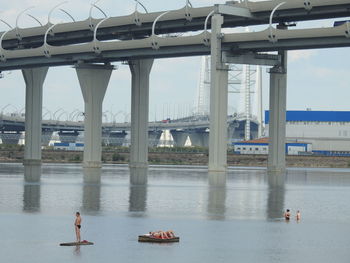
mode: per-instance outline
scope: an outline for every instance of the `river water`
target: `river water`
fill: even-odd
[[[151,167],[148,172],[148,182],[147,186],[129,184],[130,173],[127,166],[112,165],[103,167],[101,183],[87,183],[84,179],[83,170],[80,165],[43,165],[40,183],[24,183],[23,166],[19,164],[0,164],[0,262],[38,263],[43,262],[216,262],[328,262],[349,262],[350,254],[350,169],[289,169],[285,177],[268,175],[265,169],[257,168],[230,168],[226,178],[221,175],[209,175],[204,167],[166,166]],[[166,245],[162,244],[137,243],[137,235],[160,229],[173,229],[180,237],[180,242]],[[82,228],[82,238],[94,242],[95,246],[67,247],[60,247],[58,243],[74,241],[75,237],[73,225],[75,211],[80,211],[83,219]],[[293,217],[288,223],[282,219],[283,211],[287,208],[291,209]],[[293,218],[297,209],[301,211],[302,219],[298,222]]]

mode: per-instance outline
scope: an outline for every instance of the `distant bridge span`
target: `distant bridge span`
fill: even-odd
[[[149,135],[155,134],[151,139],[151,145],[156,146],[162,131],[168,130],[171,132],[174,138],[174,144],[178,146],[184,146],[184,137],[180,143],[177,137],[179,133],[184,133],[192,138],[200,136],[204,133],[208,134],[208,131],[210,124],[208,116],[194,116],[177,120],[153,122],[149,122]],[[60,137],[60,141],[75,142],[80,132],[84,131],[84,122],[80,122],[51,120],[43,120],[42,123],[43,143],[47,144],[49,141],[53,132],[59,132]],[[0,134],[5,142],[17,144],[19,139],[17,134],[25,131],[25,119],[20,117],[16,117],[4,115],[0,118]],[[104,140],[108,143],[118,145],[122,145],[127,132],[129,132],[131,128],[131,123],[102,123],[102,135]],[[239,140],[243,138],[246,116],[242,115],[228,116],[227,125],[229,132],[229,140]],[[256,119],[252,118],[252,138],[256,138],[259,124]],[[207,142],[202,140],[200,141],[197,140],[197,145],[194,141],[192,145],[203,146],[208,146]],[[114,140],[110,139],[114,136]]]

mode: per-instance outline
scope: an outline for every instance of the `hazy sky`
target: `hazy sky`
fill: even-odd
[[[350,110],[349,100],[350,94],[350,48],[297,51],[289,52],[288,73],[288,89],[287,108],[291,110],[302,110],[308,108],[316,110]],[[155,61],[151,74],[150,87],[150,118],[159,120],[168,117],[179,117],[194,109],[199,82],[200,56],[190,58],[160,59]],[[74,68],[68,67],[50,68],[44,85],[43,112],[47,118],[60,108],[64,109],[68,114],[61,114],[61,119],[65,119],[67,115],[76,109],[83,110],[83,99]],[[110,120],[111,116],[110,112],[116,113],[121,112],[116,118],[120,121],[129,118],[130,106],[131,78],[129,67],[119,63],[115,63],[119,68],[113,72],[107,91],[103,106],[104,111]],[[21,71],[12,71],[4,73],[4,78],[0,80],[0,108],[5,112],[21,111],[24,107],[25,87]],[[60,1],[38,0],[17,0],[7,1],[1,0],[0,19],[4,20],[14,26],[17,14],[26,8],[32,6],[37,7],[27,12],[39,19],[44,25],[47,21],[47,13]],[[132,0],[102,0],[97,4],[110,16],[126,15],[133,12],[136,3]],[[142,3],[147,7],[149,12],[156,11],[182,8],[185,4],[186,0],[143,0]],[[90,1],[74,0],[61,7],[73,14],[76,20],[82,20],[88,17]],[[264,77],[263,86],[264,109],[268,109],[268,79],[267,68],[263,68]],[[299,23],[298,27],[332,26],[333,20],[319,22],[307,23]],[[222,3],[226,1],[190,0],[195,7]],[[19,22],[19,27],[28,27],[37,25],[27,16],[22,16]],[[53,21],[68,21],[68,17],[56,10],[52,17]],[[238,108],[238,102],[230,95],[229,108]],[[4,24],[0,24],[0,31],[8,30]],[[93,17],[102,17],[99,13],[95,12]]]

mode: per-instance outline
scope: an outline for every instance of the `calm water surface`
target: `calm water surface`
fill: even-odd
[[[267,176],[265,169],[239,168],[230,169],[225,181],[222,177],[208,174],[204,167],[150,167],[147,186],[130,186],[129,181],[130,173],[127,166],[105,166],[102,171],[102,178],[100,184],[84,183],[83,169],[78,165],[43,165],[41,183],[25,183],[23,179],[23,167],[19,164],[0,164],[0,262],[38,263],[43,262],[216,262],[335,262],[350,262],[350,169],[289,169],[284,181],[279,177]],[[181,238],[180,243],[166,245],[160,244],[138,243],[137,236],[152,230],[173,229]],[[82,230],[82,238],[95,242],[95,246],[69,247],[59,247],[59,243],[73,241],[75,237],[73,225],[75,211],[81,211],[83,219]],[[292,209],[292,213],[299,209],[302,214],[302,220],[298,223],[294,219],[287,223],[280,217],[286,208]]]

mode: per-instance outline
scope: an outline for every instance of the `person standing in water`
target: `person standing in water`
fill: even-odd
[[[301,217],[301,214],[299,210],[298,210],[296,214],[296,220],[299,221],[300,221]]]
[[[76,212],[76,216],[75,223],[74,223],[76,235],[76,239],[78,243],[81,241],[80,231],[82,219],[79,212]]]
[[[289,221],[290,219],[291,213],[290,215],[290,211],[288,208],[284,214],[285,220]]]

